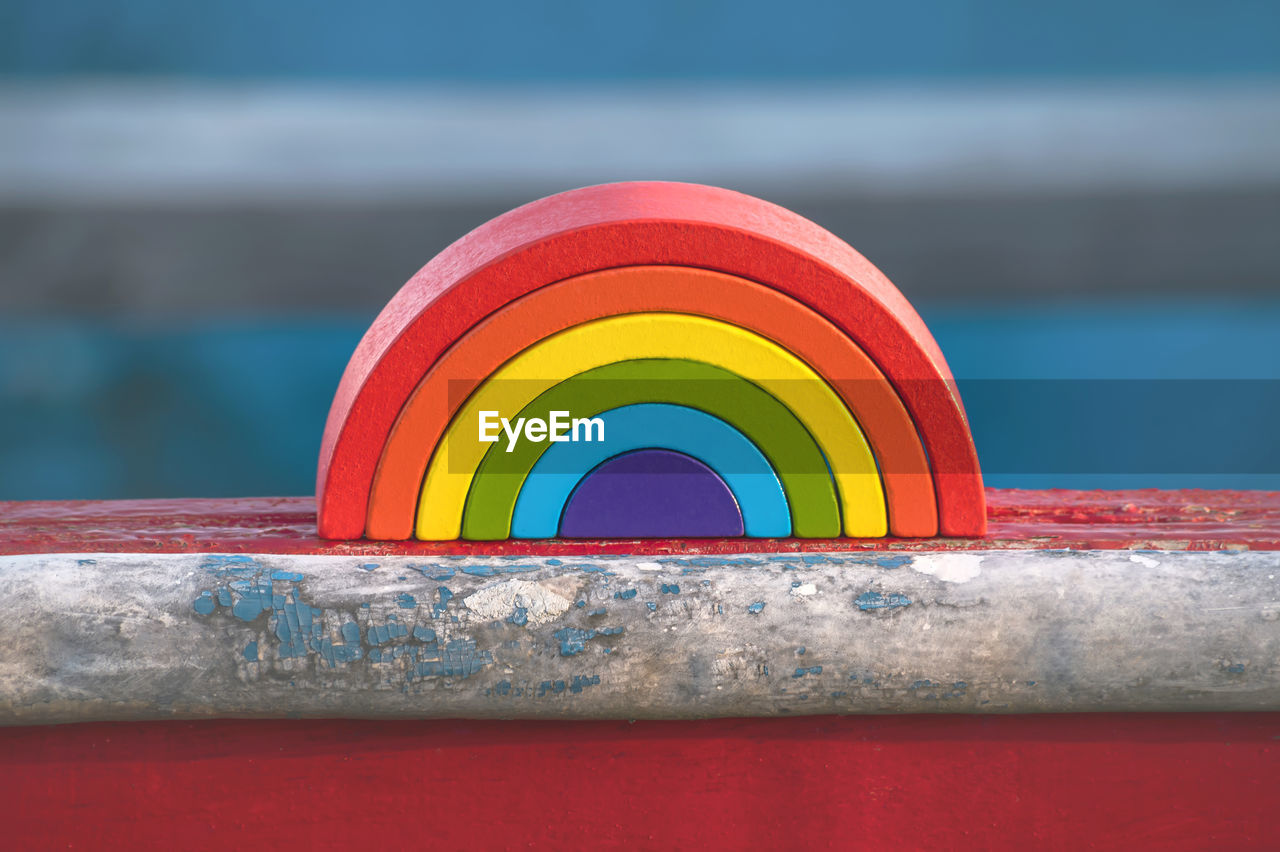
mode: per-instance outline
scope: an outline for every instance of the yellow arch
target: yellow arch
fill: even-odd
[[[465,501],[478,465],[491,444],[478,440],[479,411],[498,411],[502,417],[513,417],[542,392],[570,376],[607,364],[634,359],[673,358],[700,361],[729,370],[765,389],[787,406],[813,435],[831,466],[840,500],[844,536],[881,537],[887,533],[887,518],[883,485],[874,456],[859,425],[842,400],[811,367],[770,340],[740,327],[703,317],[671,313],[639,313],[599,319],[566,329],[523,350],[494,372],[466,401],[433,451],[420,492],[415,533],[420,540],[449,540],[459,538]]]

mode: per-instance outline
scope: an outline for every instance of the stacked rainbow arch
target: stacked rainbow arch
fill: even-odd
[[[544,198],[491,220],[444,250],[405,285],[375,320],[350,361],[331,408],[322,443],[317,485],[319,533],[330,539],[427,540],[580,537],[907,537],[983,535],[986,521],[981,473],[962,405],[943,355],[919,316],[889,280],[851,247],[813,223],[778,206],[728,190],[689,184],[646,182],[594,186]],[[477,426],[486,411],[516,422],[545,421],[557,410],[600,423],[601,441],[482,441]]]

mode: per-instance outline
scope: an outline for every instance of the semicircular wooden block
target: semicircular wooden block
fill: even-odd
[[[563,538],[641,538],[736,537],[744,534],[744,526],[741,512],[730,488],[713,470],[695,458],[668,450],[642,449],[608,459],[587,474],[574,489],[565,506],[560,522],[559,535]]]
[[[779,479],[760,450],[740,432],[718,418],[692,408],[661,403],[644,403],[604,411],[598,416],[604,425],[604,440],[554,443],[539,459],[522,485],[513,515],[512,536],[519,538],[549,538],[557,536],[563,511],[575,487],[599,464],[618,455],[642,449],[666,449],[678,452],[704,463],[729,487],[741,512],[745,535],[758,538],[779,538],[791,535],[790,513]]]
[[[608,270],[559,282],[520,298],[484,320],[445,352],[420,383],[398,419],[385,445],[368,500],[367,536],[377,539],[402,539],[412,536],[418,496],[429,456],[463,399],[515,352],[568,327],[606,316],[649,311],[679,312],[723,320],[762,334],[808,363],[838,391],[871,443],[884,480],[891,532],[898,536],[930,536],[938,533],[937,505],[929,463],[912,420],[895,391],[867,356],[846,335],[815,312],[781,292],[736,277],[710,271],[668,266]]]
[[[937,494],[940,531],[947,535],[982,535],[986,524],[981,475],[964,412],[944,357],[917,313],[886,277],[848,245],[815,224],[778,206],[731,191],[690,184],[645,182],[594,186],[542,199],[491,220],[447,248],[408,282],[377,318],[357,348],[340,383],[326,423],[317,473],[318,528],[322,537],[351,539],[362,535],[374,474],[391,429],[418,383],[444,351],[481,320],[521,296],[564,279],[605,269],[642,265],[677,265],[719,270],[779,289],[819,312],[855,341],[884,373],[901,396],[925,445]]]
[[[570,412],[580,418],[593,417],[603,411],[641,402],[661,402],[694,408],[721,419],[739,431],[763,453],[779,477],[790,508],[793,536],[812,538],[832,538],[840,535],[839,503],[826,461],[812,436],[785,406],[759,387],[726,370],[705,363],[667,359],[646,359],[611,364],[581,373],[550,388],[518,413],[518,418],[550,420],[552,411]],[[509,537],[516,499],[527,474],[551,443],[524,441],[515,444],[512,452],[493,444],[486,452],[467,495],[461,537],[471,540],[500,540]]]
[[[466,495],[489,444],[479,440],[480,412],[516,412],[561,380],[604,364],[648,358],[671,358],[701,361],[730,370],[763,388],[789,408],[817,441],[831,469],[840,498],[843,534],[855,537],[882,537],[888,529],[882,483],[874,457],[859,427],[837,394],[807,365],[764,337],[726,323],[690,315],[655,313],[607,317],[573,327],[529,347],[494,373],[469,397],[435,447],[420,492],[415,533],[420,540],[445,540],[459,538]]]

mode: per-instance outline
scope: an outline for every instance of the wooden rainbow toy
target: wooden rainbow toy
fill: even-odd
[[[325,427],[317,481],[319,534],[324,538],[392,540],[681,537],[839,538],[981,536],[987,523],[981,473],[961,402],[943,355],[918,314],[884,275],[848,245],[810,221],[772,204],[728,190],[689,184],[647,182],[595,186],[544,198],[492,220],[451,245],[408,282],[375,320],[346,368]]]

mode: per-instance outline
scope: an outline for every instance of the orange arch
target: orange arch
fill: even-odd
[[[891,384],[859,346],[826,319],[783,293],[739,277],[706,270],[676,266],[632,266],[585,274],[535,290],[490,315],[447,349],[418,384],[393,427],[380,458],[369,499],[365,529],[368,538],[394,540],[411,538],[419,489],[433,449],[464,399],[507,359],[537,341],[575,325],[612,315],[659,311],[699,315],[732,323],[764,335],[805,361],[837,391],[863,429],[873,449],[884,480],[891,535],[921,538],[938,534],[938,513],[935,489],[924,449],[913,422]]]

